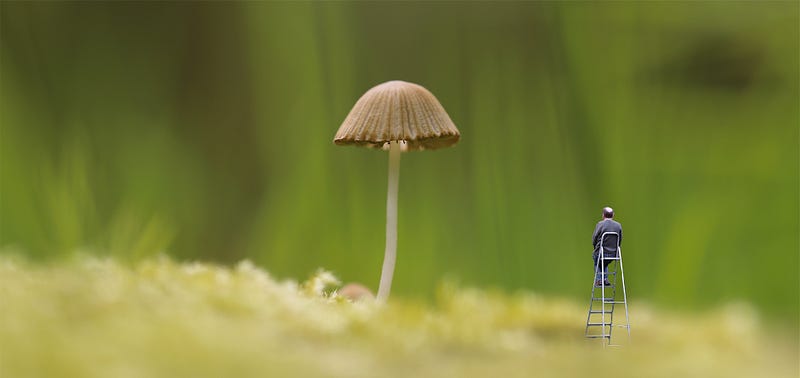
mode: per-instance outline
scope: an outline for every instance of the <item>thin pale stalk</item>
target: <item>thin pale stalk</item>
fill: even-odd
[[[396,258],[397,236],[397,203],[399,180],[399,170],[401,150],[401,146],[399,142],[390,142],[389,155],[389,170],[387,200],[387,213],[385,255],[377,298],[378,302],[385,302],[390,294]]]

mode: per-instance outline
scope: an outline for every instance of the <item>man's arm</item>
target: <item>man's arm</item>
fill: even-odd
[[[622,228],[620,226],[619,239],[619,245],[620,247],[622,243],[623,233]]]
[[[592,236],[592,244],[594,248],[596,248],[599,242],[600,230],[600,224],[599,222],[596,226]]]

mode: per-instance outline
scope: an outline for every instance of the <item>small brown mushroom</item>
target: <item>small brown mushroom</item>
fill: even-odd
[[[358,301],[364,299],[370,299],[375,298],[373,294],[369,289],[362,285],[358,283],[348,283],[337,291],[339,295],[352,301]]]
[[[397,229],[397,199],[400,155],[402,151],[436,149],[450,146],[458,142],[460,133],[436,98],[425,88],[416,84],[400,81],[390,81],[371,88],[356,103],[335,135],[334,142],[338,145],[352,145],[389,149],[389,168],[385,254],[377,300],[383,303],[389,297],[396,257]]]

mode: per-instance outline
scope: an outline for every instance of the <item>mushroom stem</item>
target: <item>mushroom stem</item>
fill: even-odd
[[[386,302],[390,293],[396,257],[397,235],[397,202],[399,178],[399,170],[401,150],[400,142],[396,141],[391,141],[389,151],[389,169],[388,182],[386,236],[385,253],[379,288],[377,296],[377,301],[382,303]]]

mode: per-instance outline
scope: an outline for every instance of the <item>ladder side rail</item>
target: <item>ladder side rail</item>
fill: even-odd
[[[617,304],[620,301],[617,301],[617,281],[619,281],[617,278],[617,272],[620,268],[619,264],[620,260],[617,260],[611,263],[614,264],[614,276],[613,289],[614,293],[613,298],[614,296],[614,301],[611,305],[611,328],[614,328],[614,315]],[[609,337],[609,345],[611,342],[611,337]],[[624,282],[624,278],[622,281]]]
[[[585,336],[588,337],[589,335],[589,324],[591,319],[591,315],[593,310],[595,290],[594,280],[594,276],[593,276],[591,296],[589,309],[587,315],[586,327],[585,332]],[[596,269],[597,264],[594,268]]]
[[[587,314],[587,323],[585,332],[585,336],[590,336],[589,331],[589,325],[591,320],[591,316],[593,312],[593,308],[595,300],[595,288],[596,290],[595,280],[599,262],[600,263],[599,259],[598,259],[595,266],[595,271],[593,275],[592,284],[592,288],[590,302],[589,310]]]
[[[618,269],[618,264],[616,264],[612,260],[612,264],[614,264],[613,278],[612,287],[612,300],[613,300],[612,304],[611,315],[611,322],[613,325],[613,320],[615,307],[618,301],[616,299],[616,291],[618,279],[617,271]],[[608,273],[611,274],[610,270]]]
[[[602,245],[602,238],[601,236],[600,251],[600,255],[598,260],[600,264],[599,270],[601,279],[600,281],[601,289],[601,328],[601,334],[605,336],[606,334],[605,317],[606,311],[605,286],[604,282],[605,278],[604,270],[605,271],[604,257],[604,253]],[[603,344],[604,348],[610,341],[610,331],[608,334],[608,341],[604,340]]]
[[[620,271],[622,282],[623,295],[623,299],[625,310],[626,321],[626,325],[628,336],[628,343],[631,344],[631,329],[629,315],[628,307],[626,290],[624,276],[624,269],[622,261],[622,256],[621,247],[618,246],[619,264]]]

